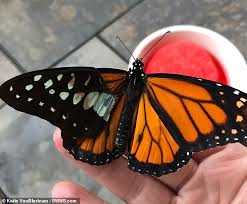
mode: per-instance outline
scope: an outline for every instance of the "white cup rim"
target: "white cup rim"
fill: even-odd
[[[141,55],[144,49],[148,44],[156,39],[161,37],[165,32],[170,31],[173,33],[178,32],[188,32],[205,35],[209,38],[211,42],[214,42],[222,48],[222,51],[219,50],[219,52],[223,52],[227,51],[227,55],[231,56],[234,59],[230,60],[227,56],[227,66],[223,66],[228,75],[228,79],[229,85],[246,92],[247,90],[246,80],[247,72],[247,65],[245,60],[242,54],[237,47],[224,36],[210,29],[198,26],[190,25],[176,25],[172,26],[166,27],[152,33],[145,38],[138,44],[133,53],[134,58],[141,58]],[[131,56],[129,63],[129,67],[131,67],[134,60]]]

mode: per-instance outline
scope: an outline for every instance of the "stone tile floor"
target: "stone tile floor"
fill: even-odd
[[[6,80],[23,72],[56,66],[79,66],[116,67],[126,69],[129,55],[119,42],[114,39],[117,34],[132,51],[141,39],[155,30],[169,25],[180,24],[191,24],[204,26],[220,32],[236,44],[247,58],[247,4],[245,0],[205,0],[199,1],[189,0],[185,1],[181,0],[172,1],[166,0],[111,0],[107,1],[95,0],[91,1],[81,0],[68,1],[62,0],[38,0],[32,1],[2,0],[0,6],[0,84]],[[114,204],[123,203],[108,191],[81,172],[62,157],[56,150],[52,142],[53,126],[43,120],[15,111],[0,100],[0,186],[9,197],[23,197],[28,196],[49,197],[52,186],[60,180],[67,180],[76,182],[85,186],[90,190]]]

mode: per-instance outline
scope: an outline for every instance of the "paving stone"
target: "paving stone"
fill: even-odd
[[[94,38],[91,40],[82,47],[68,57],[56,66],[86,66],[100,68],[105,67],[123,69],[127,70],[127,63],[125,62],[119,57],[114,53],[105,45],[99,40],[96,38]]]
[[[48,67],[63,56],[97,32],[106,25],[123,12],[127,10],[131,5],[135,4],[138,0],[110,0],[106,1],[98,0],[93,1],[81,0],[68,1],[64,0],[43,0],[27,1],[9,0],[7,1],[1,1],[0,8],[0,41],[13,57],[27,70],[34,70]]]
[[[50,193],[53,186],[56,182],[63,180],[67,180],[85,185],[90,191],[97,193],[100,188],[101,187],[90,179],[77,168],[58,153],[54,146],[52,138],[54,127],[47,122],[36,117],[21,113],[8,106],[4,106],[0,112],[0,173],[0,185],[8,196],[13,197],[50,197]]]
[[[112,40],[114,36],[118,35],[127,46],[133,51],[135,47],[144,37],[158,29],[172,25],[183,24],[190,24],[204,26],[219,32],[227,37],[237,45],[243,53],[246,58],[247,56],[247,0],[238,0],[234,1],[230,0],[204,0],[200,1],[190,0],[185,1],[181,0],[172,1],[168,0],[147,0],[140,4],[116,22],[104,30],[101,34],[102,37],[109,42],[112,46],[118,50],[121,55],[128,59],[131,57],[124,47],[119,44],[119,42]]]
[[[0,85],[7,80],[19,74],[20,74],[20,73],[8,58],[0,51]],[[0,99],[0,106],[1,108],[4,102]]]

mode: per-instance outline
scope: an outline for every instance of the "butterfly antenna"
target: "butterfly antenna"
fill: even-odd
[[[144,55],[141,59],[142,61],[143,59],[153,48],[154,47],[164,38],[166,34],[171,33],[171,31],[167,31],[167,32],[163,34],[161,38],[154,44],[152,46]]]
[[[136,60],[132,53],[131,52],[127,47],[117,35],[116,37],[123,45],[128,51],[130,53],[134,60]]]

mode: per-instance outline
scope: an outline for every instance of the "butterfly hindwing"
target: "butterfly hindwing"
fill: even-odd
[[[96,160],[98,164],[105,163],[107,159],[111,160],[112,155],[108,158],[103,157],[101,161],[97,154],[101,154],[105,151],[106,152],[116,151],[114,145],[115,134],[114,129],[116,125],[112,119],[111,114],[115,112],[120,112],[118,104],[122,103],[127,83],[127,75],[125,71],[105,68],[98,69],[87,67],[69,67],[61,68],[49,69],[31,72],[18,76],[2,84],[0,88],[0,96],[7,104],[20,111],[35,115],[48,121],[55,125],[61,129],[65,147],[77,158],[79,152],[77,148],[80,142],[81,149],[86,151],[85,161],[93,164]],[[91,143],[90,138],[95,144],[93,149],[89,149]],[[104,148],[100,147],[106,140],[108,145]],[[85,148],[87,142],[89,146]],[[105,139],[102,137],[105,133]],[[114,125],[111,124],[113,121]]]
[[[191,153],[184,151],[178,143],[174,140],[173,136],[166,127],[161,120],[151,104],[146,91],[141,95],[136,114],[136,119],[137,120],[133,119],[133,123],[132,140],[130,144],[129,151],[129,168],[135,171],[137,171],[143,174],[148,174],[158,176],[176,171],[177,169],[186,164],[190,158]]]
[[[114,107],[110,116],[109,120],[105,126],[97,137],[92,137],[72,138],[67,134],[62,134],[63,142],[64,147],[69,150],[71,154],[75,157],[75,159],[95,165],[100,165],[104,164],[109,163],[114,159],[119,158],[123,153],[115,144],[117,131],[119,124],[122,112],[126,98],[125,94],[120,97],[120,98]]]
[[[200,151],[229,143],[239,142],[247,146],[247,109],[246,94],[240,91],[216,82],[184,76],[169,74],[156,74],[147,76],[146,87],[140,100],[139,104],[136,124],[130,149],[130,168],[136,171],[139,171],[146,174],[161,175],[175,171],[188,162],[192,152]]]

